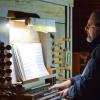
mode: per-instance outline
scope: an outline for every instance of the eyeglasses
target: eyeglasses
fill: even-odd
[[[85,27],[88,28],[95,28],[97,26],[87,24]]]
[[[88,24],[84,27],[89,28],[100,28],[100,27],[94,25],[90,25]]]

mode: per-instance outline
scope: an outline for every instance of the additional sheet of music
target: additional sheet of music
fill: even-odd
[[[42,51],[41,43],[14,43],[13,45],[16,57],[17,61],[16,59],[18,65],[17,70],[17,75],[18,73],[23,76],[20,77],[24,79],[21,79],[24,81],[32,79],[41,77],[49,75],[49,74],[44,64],[43,56]]]

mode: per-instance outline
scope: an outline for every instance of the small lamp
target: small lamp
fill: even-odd
[[[29,21],[28,26],[32,26],[33,30],[37,31],[38,32],[42,32],[46,33],[51,32],[56,32],[55,20],[50,19],[46,19],[34,18],[29,18]]]

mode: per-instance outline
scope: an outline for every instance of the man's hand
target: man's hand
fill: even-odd
[[[66,98],[66,100],[72,100],[72,98],[68,96],[67,95],[69,88],[66,88],[68,89],[64,89],[63,91],[60,91],[59,95],[62,97]]]
[[[49,91],[51,89],[57,89],[62,90],[70,87],[71,85],[71,80],[68,80],[62,83],[53,85],[54,86],[49,87]]]
[[[66,97],[67,95],[68,90],[70,88],[65,89],[60,92],[60,96]]]
[[[54,85],[50,87],[49,86],[49,90],[54,89],[62,90],[66,87],[64,85],[60,84],[56,84]]]

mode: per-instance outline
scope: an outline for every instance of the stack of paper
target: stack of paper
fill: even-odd
[[[44,64],[43,56],[42,51],[41,43],[15,43],[13,44],[13,48],[15,63],[15,70],[18,81],[19,80],[25,81],[28,80],[41,77],[49,75],[47,70]]]

